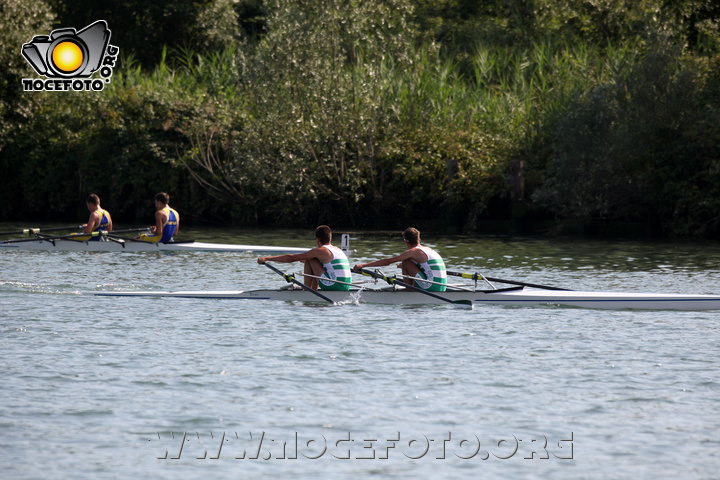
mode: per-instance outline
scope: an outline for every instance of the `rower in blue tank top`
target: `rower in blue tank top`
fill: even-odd
[[[85,235],[93,232],[104,231],[112,231],[112,220],[109,212],[101,208],[99,196],[93,192],[86,198],[86,205],[90,213],[88,222],[82,226],[82,233],[72,235],[73,240],[84,241],[99,241],[101,237]]]
[[[155,243],[168,243],[173,241],[174,235],[178,233],[179,229],[180,219],[179,213],[168,205],[170,197],[167,193],[162,192],[155,195],[156,216],[155,214],[156,224],[150,228],[151,235],[144,233],[138,236],[138,240]]]
[[[304,282],[306,286],[316,290],[337,290],[346,291],[350,289],[352,279],[348,259],[345,252],[331,244],[332,238],[332,230],[327,225],[320,225],[315,231],[316,247],[302,254],[290,254],[274,256],[260,257],[256,260],[261,264],[270,261],[288,263],[300,261],[304,261]]]
[[[354,270],[358,271],[363,268],[377,266],[385,266],[400,262],[401,271],[405,282],[413,281],[413,286],[427,291],[440,292],[446,291],[447,285],[447,275],[445,263],[439,254],[433,249],[420,245],[420,232],[414,228],[407,228],[403,233],[403,237],[407,250],[401,254],[391,258],[355,265]]]

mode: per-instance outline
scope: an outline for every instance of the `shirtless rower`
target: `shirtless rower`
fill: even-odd
[[[359,271],[363,268],[378,266],[386,266],[399,262],[406,282],[413,281],[413,286],[427,291],[438,292],[446,292],[447,276],[445,263],[439,254],[431,248],[422,246],[420,242],[420,231],[411,227],[405,230],[402,235],[407,248],[405,252],[397,256],[354,266],[353,271]]]
[[[348,258],[342,250],[332,245],[332,230],[326,224],[316,227],[315,234],[316,247],[300,254],[290,254],[274,256],[258,257],[257,262],[262,265],[267,261],[271,261],[283,263],[304,262],[304,281],[305,285],[316,290],[340,290],[345,291],[350,289],[351,275]]]

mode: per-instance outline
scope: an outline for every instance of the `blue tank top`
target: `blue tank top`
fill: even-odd
[[[109,216],[108,212],[99,207],[98,207],[96,211],[100,216],[100,221],[93,231],[106,231],[109,224]],[[99,241],[101,237],[92,237],[87,240],[90,241]]]
[[[108,212],[103,209],[99,207],[96,211],[97,211],[100,216],[100,221],[98,225],[95,229],[94,231],[106,231],[109,224],[109,216]]]
[[[168,219],[162,230],[162,236],[159,242],[166,243],[171,241],[177,229],[178,221],[179,214],[173,209],[168,206],[163,209],[163,211],[167,216]]]

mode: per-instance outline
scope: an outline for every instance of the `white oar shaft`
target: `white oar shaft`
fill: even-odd
[[[335,283],[347,285],[352,286],[358,285],[357,283],[347,282],[334,279],[327,277],[322,277],[304,273],[298,273],[295,275],[300,275],[304,277],[306,277],[318,279],[326,281],[330,281]]]
[[[468,290],[461,287],[461,286],[433,281],[411,276],[409,275],[401,274],[398,276],[415,281],[419,281],[424,283],[428,283],[436,285],[440,285],[455,288],[461,290]],[[471,289],[467,291],[472,291]]]
[[[483,274],[479,273],[478,272],[478,276],[484,281],[493,289],[497,289],[498,288],[493,285]]]

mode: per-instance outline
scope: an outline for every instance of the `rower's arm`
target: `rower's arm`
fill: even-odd
[[[397,256],[386,259],[377,260],[369,263],[355,265],[354,270],[358,270],[362,268],[380,266],[387,266],[396,263],[401,262],[407,259],[415,257],[413,250],[408,250]]]
[[[162,211],[158,210],[155,215],[156,219],[156,225],[151,228],[151,231],[157,235],[157,234],[161,234],[165,221],[166,221]]]
[[[274,256],[258,257],[257,261],[259,264],[263,264],[267,261],[272,261],[282,263],[290,263],[299,261],[303,261],[319,257],[318,255],[317,249],[312,249],[307,252],[299,254],[287,254]]]
[[[91,233],[99,222],[98,213],[96,212],[92,212],[88,220],[88,223],[83,226],[83,228],[82,232],[85,233]]]
[[[109,232],[113,230],[113,226],[112,219],[109,213],[106,213],[108,218],[107,231]]]

